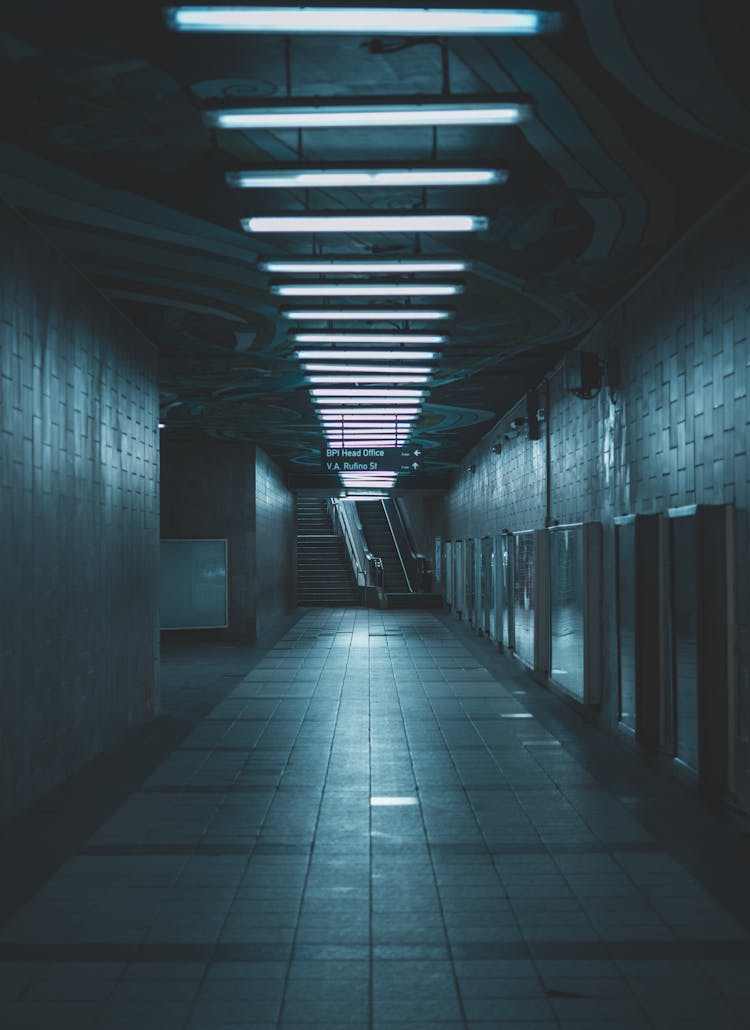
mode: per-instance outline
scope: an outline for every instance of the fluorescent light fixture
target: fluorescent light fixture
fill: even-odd
[[[508,172],[500,169],[460,169],[427,168],[423,169],[383,169],[377,170],[333,169],[273,169],[226,173],[227,185],[240,188],[318,188],[347,187],[351,188],[411,186],[417,188],[455,186],[497,185],[507,181]]]
[[[375,402],[397,406],[402,405],[406,406],[417,403],[417,399],[400,398],[391,396],[388,391],[383,391],[376,397],[362,397],[363,389],[358,389],[354,391],[343,391],[346,396],[326,397],[319,397],[313,396],[313,401],[322,408],[338,404],[342,406],[368,404]],[[321,389],[329,388],[313,388],[313,394]]]
[[[417,416],[403,416],[399,418],[392,416],[374,416],[370,415],[362,416],[356,413],[350,413],[346,416],[337,416],[320,413],[321,422],[326,429],[369,428],[385,428],[394,429],[399,431],[403,428],[409,428]]]
[[[372,333],[352,333],[335,331],[308,333],[290,333],[290,339],[297,344],[345,343],[350,344],[396,344],[439,345],[447,342],[448,337],[441,335],[403,333],[395,330],[386,332]]]
[[[352,434],[361,435],[375,435],[402,436],[411,432],[412,424],[404,424],[398,427],[391,423],[374,424],[370,423],[346,425],[325,423],[321,427],[326,434],[338,436]]]
[[[316,297],[338,296],[371,297],[448,296],[463,294],[463,286],[458,284],[427,284],[417,283],[383,284],[345,283],[314,283],[312,284],[284,284],[271,286],[271,294],[281,296]]]
[[[390,496],[382,491],[374,490],[365,492],[365,489],[352,493],[347,490],[343,492],[343,496],[341,499],[349,501],[359,501],[357,500],[367,501],[381,499],[386,499]]]
[[[248,217],[241,219],[242,228],[249,233],[308,233],[419,232],[476,232],[488,229],[489,219],[484,216],[465,214],[383,214],[268,215]]]
[[[164,12],[167,23],[173,30],[189,32],[227,32],[272,34],[379,35],[530,35],[558,30],[563,22],[558,13],[528,9],[489,10],[485,8],[387,8],[350,5],[342,7],[278,6],[168,7]]]
[[[407,439],[410,431],[406,430],[397,433],[386,428],[367,430],[361,430],[354,428],[342,430],[326,429],[326,438],[330,441],[350,441],[354,439],[361,440],[380,440],[403,441]]]
[[[307,376],[309,382],[315,384],[371,384],[375,385],[422,384],[429,381],[429,375],[374,375],[363,373],[352,373],[350,374],[315,375]]]
[[[379,422],[367,421],[360,423],[353,423],[347,422],[342,425],[341,421],[333,422],[323,422],[321,428],[328,433],[357,433],[361,431],[381,431],[389,433],[398,433],[411,432],[414,423],[405,421],[396,424],[393,420]]]
[[[393,260],[312,259],[308,260],[275,260],[264,262],[259,265],[260,270],[274,274],[401,274],[424,273],[434,274],[461,273],[468,269],[469,263],[462,260],[441,260],[399,259]]]
[[[421,414],[420,409],[415,407],[396,407],[376,406],[374,405],[369,407],[363,407],[353,410],[349,408],[329,408],[321,409],[318,413],[319,417],[333,416],[337,417],[354,415],[365,417],[387,415],[400,418],[402,417],[417,416]]]
[[[432,351],[392,350],[341,350],[334,348],[323,350],[305,350],[296,352],[295,357],[301,361],[319,361],[329,359],[333,361],[428,361],[436,358],[436,353]],[[325,365],[304,365],[308,370],[313,371],[331,369],[339,370],[343,366]],[[427,371],[427,369],[415,368],[411,371]]]
[[[388,308],[370,308],[366,309],[348,308],[288,309],[280,312],[281,316],[289,320],[296,321],[312,320],[316,321],[337,320],[372,321],[384,320],[389,321],[425,321],[446,320],[455,317],[455,313],[451,310],[435,310],[416,307]]]
[[[356,391],[356,397],[371,398],[378,398],[382,397],[388,400],[407,399],[415,400],[425,396],[426,391],[413,389],[394,389],[390,388],[385,390],[367,388]],[[342,403],[349,403],[354,396],[351,390],[340,388],[313,388],[311,392],[312,396],[319,399],[341,397],[348,399]]]
[[[376,448],[387,449],[403,447],[407,441],[408,437],[385,437],[381,436],[355,437],[347,436],[328,438],[326,442],[326,448],[339,449],[358,448],[363,449]]]
[[[303,366],[305,371],[331,373],[338,372],[387,375],[394,374],[406,374],[410,375],[419,374],[428,375],[434,370],[429,366],[369,365],[349,362],[341,364],[327,364],[307,363]]]
[[[251,130],[361,127],[365,128],[476,125],[515,125],[530,118],[531,108],[527,101],[511,101],[459,95],[421,101],[410,97],[394,97],[375,103],[356,98],[349,102],[331,102],[324,100],[312,104],[284,101],[268,106],[206,111],[203,119],[209,127],[232,130]]]

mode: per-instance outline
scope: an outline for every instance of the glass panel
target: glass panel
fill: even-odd
[[[673,656],[673,693],[675,714],[676,756],[698,772],[698,703],[697,620],[697,529],[695,516],[671,519],[671,621]]]
[[[636,683],[635,660],[636,633],[635,544],[636,527],[634,522],[616,526],[617,598],[619,707],[619,721],[633,732],[636,728]]]
[[[445,597],[446,603],[452,605],[453,601],[453,551],[451,542],[445,542]]]
[[[212,628],[227,627],[227,542],[220,540],[161,540],[160,605],[160,624],[163,629]]]
[[[494,633],[494,609],[492,601],[494,593],[493,574],[493,539],[485,536],[482,540],[482,628],[487,633]]]
[[[454,542],[454,582],[455,610],[460,613],[463,613],[464,603],[464,585],[463,562],[463,542],[459,540]]]
[[[513,597],[513,549],[512,545],[513,537],[509,534],[503,534],[501,541],[502,587],[501,608],[501,622],[502,644],[511,649],[515,648],[512,620],[511,598]]]
[[[529,664],[533,666],[534,654],[534,620],[535,608],[534,585],[535,540],[533,531],[515,534],[514,577],[514,649],[517,655]]]
[[[584,612],[583,526],[576,526],[550,531],[550,595],[551,617],[551,678],[576,697],[584,700],[584,655],[583,636]]]
[[[475,538],[474,543],[474,613],[473,623],[476,627],[481,629],[483,627],[482,588],[482,542],[481,538]]]
[[[464,562],[465,584],[465,620],[471,623],[473,619],[474,605],[474,565],[473,540],[469,539],[464,542]]]

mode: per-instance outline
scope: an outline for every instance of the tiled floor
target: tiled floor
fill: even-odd
[[[482,662],[466,631],[431,613],[310,610],[129,797],[0,928],[0,1026],[220,1030],[248,1027],[448,1027],[725,1028],[750,1026],[750,932],[666,845],[659,833],[633,813],[642,781],[612,787],[592,773],[582,723],[556,735],[533,710],[536,689],[512,665]],[[598,735],[594,747],[618,748]]]

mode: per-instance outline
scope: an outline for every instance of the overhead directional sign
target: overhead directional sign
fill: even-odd
[[[322,460],[325,472],[357,472],[361,471],[418,472],[421,467],[420,459],[422,452],[420,448],[408,446],[391,448],[385,447],[327,447],[322,450]]]

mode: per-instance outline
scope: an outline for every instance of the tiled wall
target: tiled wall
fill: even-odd
[[[290,611],[293,606],[294,586],[294,551],[295,539],[293,494],[286,488],[279,469],[261,449],[256,448],[255,496],[256,502],[256,633],[259,638],[276,619]]]
[[[735,504],[735,559],[737,638],[737,687],[739,703],[737,790],[750,807],[750,765],[746,746],[750,735],[750,610],[748,598],[748,473],[749,376],[748,317],[750,301],[750,189],[746,184],[713,211],[584,342],[583,348],[619,358],[621,384],[613,401],[605,388],[592,401],[565,394],[560,372],[550,382],[551,517],[560,523],[594,520],[604,523],[604,642],[614,644],[614,609],[612,565],[613,515],[661,512],[681,504]],[[466,458],[445,506],[444,536],[448,539],[543,527],[546,513],[545,441],[505,440],[500,456],[491,453],[491,445],[505,434],[511,413]],[[616,674],[612,645],[605,648],[603,721],[613,723]],[[477,469],[473,475],[464,470],[473,462]]]
[[[152,715],[158,707],[158,400],[155,351],[67,262],[11,210],[0,206],[0,561],[0,820],[8,816],[60,782],[130,726]]]
[[[266,454],[252,444],[220,441],[170,441],[167,429],[162,435],[161,538],[227,538],[229,553],[229,626],[227,630],[210,631],[212,636],[228,639],[255,640],[281,613],[291,610],[293,585],[293,497],[284,485],[279,471]]]
[[[220,441],[171,441],[168,428],[162,433],[161,464],[161,537],[171,539],[227,538],[229,557],[229,628],[212,634],[229,639],[254,640],[255,631],[255,447],[251,444]]]

